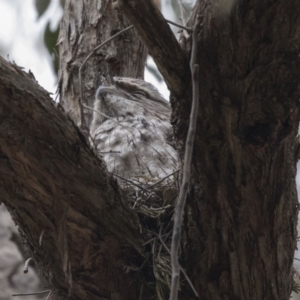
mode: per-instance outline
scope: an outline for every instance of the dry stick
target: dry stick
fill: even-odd
[[[130,129],[132,128],[122,125],[122,124],[111,117],[110,117],[103,113],[91,107],[84,104],[81,105],[86,108],[96,112],[102,116],[103,116],[108,119],[112,121],[116,124],[119,125],[125,129],[129,131],[130,135],[131,134]]]
[[[183,26],[187,25],[186,24],[186,21],[184,17],[183,4],[181,0],[177,0],[177,2],[180,12],[180,18]]]
[[[142,294],[144,285],[144,283],[143,283],[140,290],[139,300],[143,299],[142,298]]]
[[[82,69],[91,56],[99,49],[109,42],[114,39],[118,36],[134,27],[133,25],[130,26],[120,31],[111,37],[104,41],[104,42],[97,46],[90,52],[81,65],[79,69],[79,91],[80,93],[79,102],[81,117],[81,123],[84,124],[85,124],[84,116],[83,112],[83,108],[82,103],[83,103],[82,86],[82,77],[81,75]]]
[[[28,258],[25,262],[25,263],[23,271],[25,274],[28,273],[28,268],[29,264],[32,259],[32,257]]]
[[[24,293],[14,294],[11,296],[25,296],[38,295],[47,293],[51,293],[51,290],[44,290],[46,291],[35,292],[29,293]]]
[[[121,151],[115,151],[109,150],[111,151],[106,151],[100,152],[102,151],[97,151],[97,153],[102,154],[100,155],[105,154],[121,154]]]
[[[178,296],[180,268],[178,255],[179,251],[181,235],[181,228],[188,189],[190,177],[190,171],[192,156],[193,147],[196,129],[199,97],[199,65],[196,65],[197,51],[197,37],[200,25],[200,17],[198,16],[193,30],[192,37],[193,44],[190,65],[192,76],[192,85],[193,93],[192,106],[190,118],[189,128],[186,141],[184,159],[183,176],[178,201],[176,205],[171,247],[171,256],[172,278],[170,296],[170,300],[177,300]]]
[[[188,13],[189,13],[189,11],[185,6],[183,3],[183,0],[180,0],[181,2],[182,7],[185,12]]]
[[[190,27],[184,26],[176,23],[167,19],[164,20],[168,21],[166,22],[180,28],[184,29],[189,32],[193,31],[192,30]]]
[[[137,184],[134,182],[119,175],[115,173],[111,172],[108,173],[113,174],[111,175],[115,176],[123,180],[124,181],[129,183],[139,188],[145,192],[149,193],[148,192],[147,189],[143,188],[141,185]]]
[[[199,298],[199,296],[196,290],[191,281],[184,270],[181,266],[180,264],[180,270],[184,275],[184,276],[191,288],[195,295],[195,296]],[[169,249],[165,243],[160,235],[159,234],[159,238],[162,244],[165,249],[169,254],[171,253]]]
[[[51,298],[52,296],[52,291],[50,291],[46,299],[47,300]]]
[[[163,178],[152,184],[145,188],[145,190],[148,190],[152,188],[158,184],[162,182],[166,179],[180,171],[180,169],[177,169],[177,170],[169,174]],[[151,196],[150,194],[149,198]],[[150,198],[146,199],[147,200]],[[123,179],[122,177],[121,179]],[[140,187],[139,185],[138,187]]]
[[[160,183],[171,176],[178,172],[179,172],[180,169],[177,170],[169,174],[163,178],[158,181],[147,187],[147,189],[151,188]]]
[[[43,229],[40,235],[39,240],[39,245],[42,246],[42,241],[45,230]]]

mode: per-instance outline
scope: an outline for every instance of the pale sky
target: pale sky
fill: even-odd
[[[5,50],[0,54],[4,57],[14,61],[20,66],[24,67],[27,72],[30,69],[41,86],[42,86],[48,91],[54,94],[56,90],[56,79],[55,74],[52,68],[51,59],[50,55],[44,44],[43,35],[46,24],[50,21],[53,29],[57,28],[63,12],[59,4],[59,0],[53,0],[46,11],[39,20],[34,4],[34,0],[0,0],[0,39],[1,49]],[[145,80],[150,82],[156,86],[167,100],[169,96],[169,92],[165,84],[157,81],[153,75],[146,70],[145,75]],[[174,20],[174,14],[169,4],[163,6],[163,12],[168,19]],[[147,63],[151,66],[155,65],[150,57]]]
[[[9,59],[15,61],[18,65],[23,67],[27,70],[31,70],[35,76],[40,85],[44,87],[48,91],[54,93],[55,91],[56,80],[54,72],[52,69],[50,54],[44,45],[43,38],[43,34],[46,23],[51,19],[51,26],[56,27],[62,15],[62,10],[59,6],[59,0],[52,0],[48,9],[42,17],[38,21],[37,17],[37,13],[34,6],[34,0],[0,0],[0,43],[5,46],[5,50],[1,53],[6,59],[9,55]]]

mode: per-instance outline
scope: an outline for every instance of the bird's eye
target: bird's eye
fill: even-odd
[[[137,97],[141,97],[142,96],[143,97],[147,97],[147,93],[145,91],[141,90],[135,90],[132,94]]]

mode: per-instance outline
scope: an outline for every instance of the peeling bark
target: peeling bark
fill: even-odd
[[[189,22],[192,27],[198,13],[202,20],[198,43],[199,54],[197,62],[200,67],[199,87],[200,91],[198,123],[193,159],[192,178],[186,209],[182,261],[186,266],[201,299],[288,299],[291,292],[293,255],[297,236],[296,228],[298,208],[295,180],[298,147],[299,105],[299,83],[300,73],[299,44],[300,8],[297,1],[258,1],[238,2],[231,14],[216,12],[214,1],[198,1]],[[180,156],[183,157],[185,140],[188,126],[191,101],[191,89],[180,92],[170,85],[174,130]],[[127,2],[135,9],[125,9],[129,19],[134,20],[143,10],[140,1],[132,0]],[[168,68],[169,61],[167,55],[160,57],[161,52],[153,52],[160,69]],[[152,30],[150,37],[153,49],[159,48],[160,30]],[[147,22],[140,22],[137,27],[143,37],[148,27]],[[188,54],[192,43],[188,39],[184,49]],[[193,296],[188,287],[185,295]]]
[[[82,0],[67,0],[65,5],[63,18],[61,24],[58,42],[59,46],[59,58],[60,62],[59,81],[60,102],[73,119],[77,125],[82,126],[80,117],[79,98],[79,80],[78,75],[79,69],[85,59],[94,48],[121,30],[131,25],[122,12],[112,6],[112,0],[90,1],[86,2]],[[147,55],[147,51],[144,45],[138,37],[135,28],[123,34],[100,49],[88,60],[83,69],[82,75],[83,103],[93,108],[95,97],[95,93],[97,88],[100,84],[101,75],[107,76],[108,75],[138,78],[144,78],[144,66]],[[86,122],[89,128],[92,115],[92,110],[84,109]]]

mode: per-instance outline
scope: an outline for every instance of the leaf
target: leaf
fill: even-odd
[[[35,6],[38,13],[38,18],[40,18],[44,13],[47,9],[50,3],[50,0],[35,0]]]
[[[58,37],[59,31],[59,27],[54,31],[53,32],[50,28],[50,23],[48,23],[45,30],[44,37],[44,41],[45,45],[47,48],[53,59],[53,63],[54,69],[57,75],[58,69],[58,62],[57,47],[56,45]]]
[[[163,82],[163,79],[161,75],[157,69],[156,67],[152,67],[152,66],[147,65],[145,66],[148,71],[155,77],[158,82]]]

